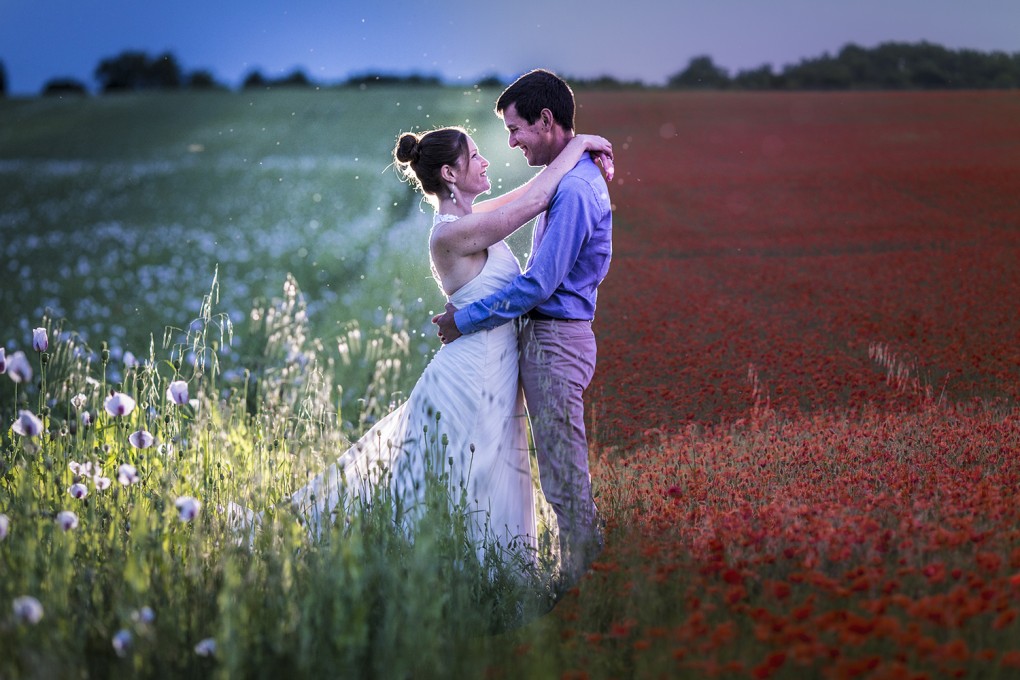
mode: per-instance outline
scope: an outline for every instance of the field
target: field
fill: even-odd
[[[25,350],[38,379],[21,384],[2,379],[0,413],[10,423],[22,407],[44,416],[53,435],[33,440],[5,431],[1,507],[11,526],[1,546],[0,676],[180,672],[312,675],[337,666],[368,675],[534,677],[1010,677],[1020,671],[1020,520],[1016,506],[1020,443],[1020,99],[1015,92],[737,94],[579,92],[578,128],[610,136],[616,148],[614,260],[598,302],[599,366],[588,399],[594,482],[608,525],[608,549],[580,585],[550,613],[509,632],[477,637],[479,603],[501,612],[501,594],[433,566],[428,558],[448,554],[440,532],[408,549],[368,520],[343,539],[311,547],[282,522],[253,555],[224,543],[224,522],[210,509],[240,492],[261,501],[282,495],[303,466],[314,467],[408,389],[436,344],[427,318],[442,304],[423,253],[429,218],[386,166],[397,131],[452,122],[471,126],[498,187],[513,187],[530,173],[490,112],[495,92],[449,88],[0,102],[0,226],[6,266],[0,337],[8,357]],[[109,470],[129,461],[145,472],[145,485],[90,491],[72,533],[53,529],[52,517],[75,504],[67,462],[87,458]],[[143,406],[126,423],[106,414],[99,403],[110,386],[134,394]],[[102,380],[88,402],[98,427],[78,428],[67,404],[88,376]],[[19,621],[6,604],[23,595],[37,596],[47,614],[35,627]],[[185,379],[202,403],[177,410],[163,394],[170,380]],[[200,524],[180,523],[172,501],[187,494],[204,502]],[[56,326],[48,367],[31,348],[33,327]],[[159,456],[129,447],[127,434],[146,425],[158,437]],[[218,641],[212,657],[191,651],[205,638]],[[137,621],[143,604],[157,611],[154,625]],[[511,241],[517,253],[527,251],[527,232]]]

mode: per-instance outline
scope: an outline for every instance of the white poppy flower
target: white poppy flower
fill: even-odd
[[[153,623],[155,620],[155,614],[152,608],[148,606],[144,606],[132,613],[131,617],[134,622],[145,625]]]
[[[131,632],[126,629],[119,629],[114,635],[112,639],[112,645],[116,653],[120,657],[125,657],[129,652],[133,642],[133,638]]]
[[[16,598],[13,602],[13,611],[16,619],[22,623],[36,624],[40,621],[43,615],[43,609],[41,603],[35,598],[31,596],[23,596]]]
[[[0,514],[0,541],[4,540],[8,534],[10,521],[8,516],[5,514]]]
[[[201,502],[196,498],[189,496],[181,496],[175,501],[175,505],[178,509],[180,519],[185,522],[190,521],[198,515],[201,507]]]
[[[74,529],[78,526],[78,517],[74,512],[65,510],[57,514],[56,520],[60,526],[65,532]]]
[[[7,361],[5,353],[5,348],[0,347],[0,374],[5,373],[7,366]]]
[[[140,449],[144,449],[153,445],[154,441],[154,436],[143,428],[131,434],[128,438],[130,443],[134,447]]]
[[[101,491],[108,489],[111,485],[112,481],[108,478],[100,475],[93,476],[93,481],[97,489]]]
[[[13,423],[12,428],[14,432],[24,437],[35,437],[40,435],[43,431],[43,423],[36,415],[31,412],[26,410],[19,411],[19,418]]]
[[[69,470],[74,474],[80,477],[87,477],[92,475],[93,465],[91,461],[87,461],[83,463],[79,463],[75,461],[69,461],[68,466]]]
[[[121,416],[129,414],[134,410],[136,403],[134,399],[125,393],[117,392],[113,392],[104,400],[104,408],[111,416]]]
[[[118,480],[121,485],[128,486],[137,482],[140,480],[136,467],[130,464],[121,464],[118,469]]]
[[[33,349],[38,352],[46,352],[49,346],[49,340],[47,330],[48,329],[40,327],[33,330]]]
[[[214,656],[216,651],[216,641],[212,638],[207,638],[200,641],[194,648],[196,654],[203,657]]]
[[[86,497],[88,493],[87,485],[80,483],[76,483],[71,485],[68,490],[69,494],[73,497],[77,499],[82,499]]]
[[[80,393],[71,398],[71,403],[72,407],[79,411],[83,409],[87,403],[87,398],[85,394]]]
[[[28,382],[32,380],[33,373],[31,365],[23,351],[17,351],[7,360],[6,372],[15,383]]]
[[[184,405],[189,402],[188,385],[184,380],[178,380],[171,383],[167,391],[167,398],[174,403],[178,405]]]
[[[91,425],[92,421],[91,414],[87,411],[83,411],[81,414],[81,421],[83,425],[87,427]]]

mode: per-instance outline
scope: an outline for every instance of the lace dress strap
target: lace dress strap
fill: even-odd
[[[433,220],[433,227],[440,223],[456,221],[459,217],[455,215],[448,214],[436,213]]]

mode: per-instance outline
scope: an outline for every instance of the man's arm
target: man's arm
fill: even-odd
[[[598,221],[598,206],[588,195],[591,190],[588,184],[580,179],[568,176],[563,181],[547,213],[544,234],[526,271],[519,275],[501,290],[460,310],[448,305],[446,312],[432,319],[439,327],[439,336],[444,343],[451,342],[461,335],[497,327],[522,315],[549,298],[571,270],[583,245],[588,239]]]

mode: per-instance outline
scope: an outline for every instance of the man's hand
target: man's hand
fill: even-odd
[[[432,322],[438,326],[438,336],[443,344],[449,344],[458,338],[462,335],[456,325],[454,318],[454,314],[458,309],[451,303],[447,303],[445,307],[445,313],[437,315],[432,318]]]

